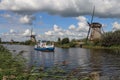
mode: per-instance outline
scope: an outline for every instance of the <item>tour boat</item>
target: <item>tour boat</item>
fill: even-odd
[[[47,46],[46,41],[41,41],[39,42],[38,42],[37,46],[36,44],[34,49],[40,51],[44,51],[53,52],[55,48],[53,44],[51,44],[53,45],[49,44]]]

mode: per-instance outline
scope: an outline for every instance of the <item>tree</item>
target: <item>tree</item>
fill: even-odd
[[[70,38],[63,38],[62,40],[62,44],[66,44],[70,42],[69,39]]]
[[[61,38],[58,38],[58,42],[61,42]]]
[[[109,47],[115,45],[113,46],[117,46],[120,45],[120,30],[113,32],[109,32],[105,33],[102,37],[101,44],[102,42],[102,46],[104,46]]]
[[[2,41],[0,37],[0,39],[0,44]]]

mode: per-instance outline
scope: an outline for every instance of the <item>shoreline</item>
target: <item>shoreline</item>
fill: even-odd
[[[82,48],[81,46],[69,47],[71,46],[66,46],[62,45],[64,46],[60,45],[59,46],[55,46],[55,47],[64,48],[80,48],[93,49],[115,49],[120,50],[120,46],[113,46],[109,47],[99,46],[85,45],[82,45]]]
[[[113,46],[109,47],[97,46],[89,46],[85,45],[81,48],[85,48],[94,49],[115,49],[120,50],[120,46]]]

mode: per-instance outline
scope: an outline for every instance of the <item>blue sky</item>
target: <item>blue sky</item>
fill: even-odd
[[[64,38],[64,37],[68,37],[71,39],[79,39],[84,38],[86,37],[89,26],[88,27],[87,21],[89,21],[90,23],[92,11],[94,5],[96,7],[95,12],[95,14],[93,22],[98,22],[102,24],[105,32],[110,31],[116,30],[120,29],[120,13],[119,9],[120,7],[118,3],[120,2],[119,0],[95,0],[97,1],[91,0],[56,0],[31,0],[1,0],[0,5],[0,38],[1,36],[2,40],[9,41],[12,39],[13,39],[17,41],[22,41],[30,39],[27,37],[26,36],[30,35],[30,31],[32,27],[33,29],[33,34],[35,34],[37,35],[37,39],[42,39],[55,40],[59,37]]]

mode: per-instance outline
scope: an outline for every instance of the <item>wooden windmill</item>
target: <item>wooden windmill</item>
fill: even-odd
[[[29,39],[33,42],[36,42],[36,35],[33,34],[33,28],[31,28],[30,36],[26,36],[29,37],[31,38]]]
[[[101,38],[102,34],[102,24],[101,24],[97,22],[93,22],[93,19],[95,10],[95,6],[94,5],[93,13],[91,18],[91,22],[89,23],[88,21],[89,28],[86,41],[88,40],[88,36],[89,38],[89,40],[92,41],[96,40]]]

